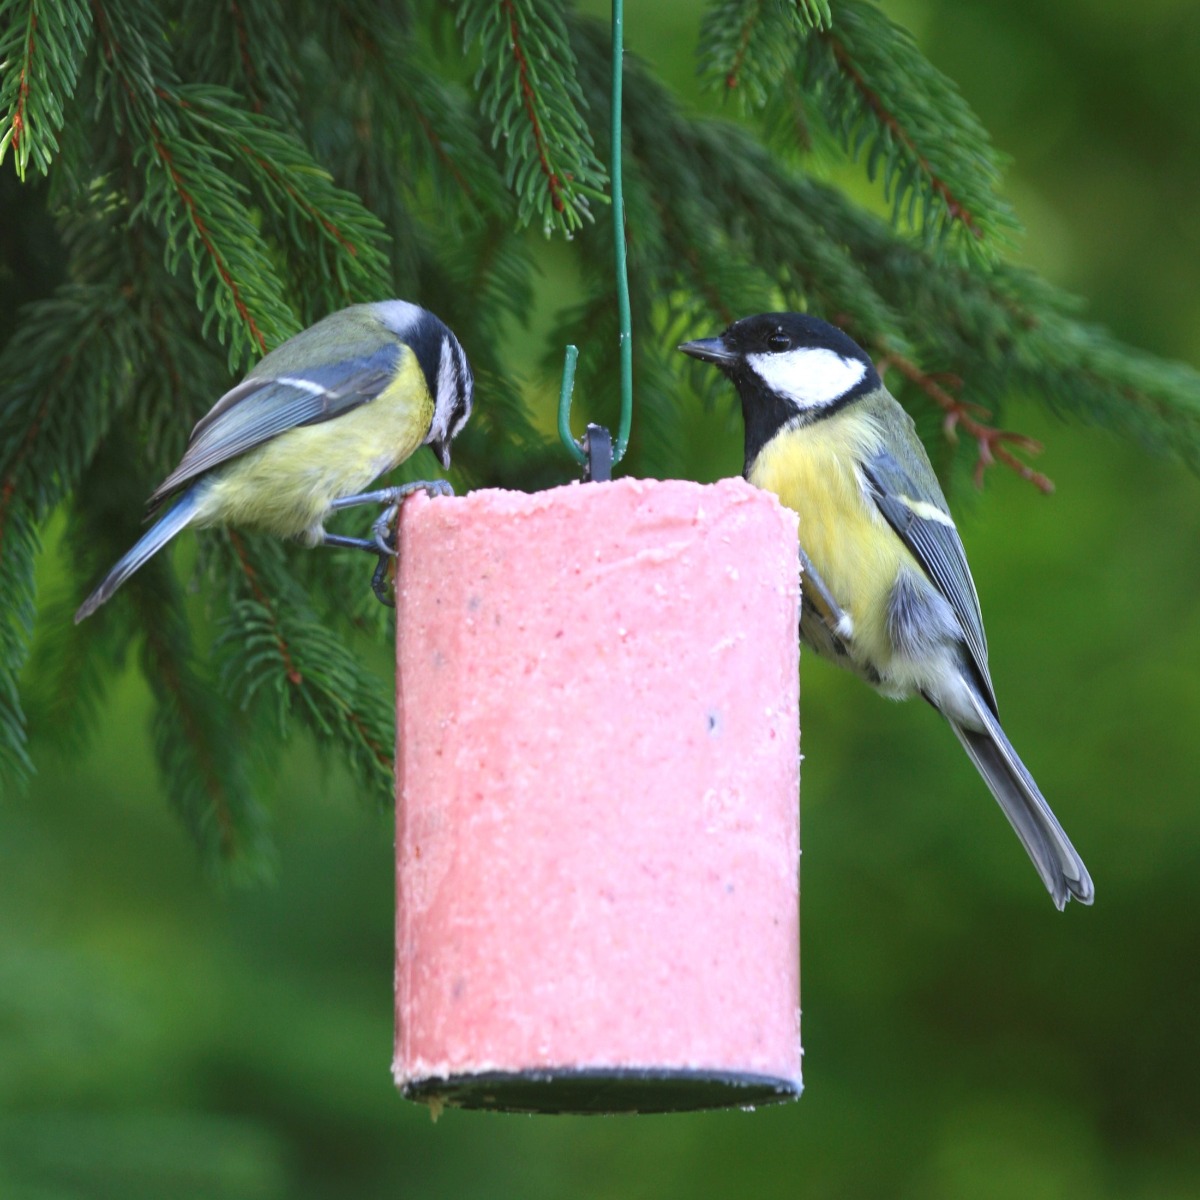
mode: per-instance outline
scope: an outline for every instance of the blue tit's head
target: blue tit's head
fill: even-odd
[[[806,424],[829,416],[858,398],[871,394],[882,385],[869,355],[854,341],[838,328],[805,313],[763,313],[734,322],[720,336],[683,343],[678,349],[695,358],[715,364],[734,384],[742,403],[746,426],[748,460],[751,449],[763,446],[782,426]]]
[[[375,315],[386,328],[411,348],[416,358],[434,404],[433,416],[424,443],[432,447],[445,468],[450,466],[450,443],[466,424],[472,410],[474,379],[465,352],[453,332],[436,316],[424,308],[399,300],[389,300],[372,305]]]

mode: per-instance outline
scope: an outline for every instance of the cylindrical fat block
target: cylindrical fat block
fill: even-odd
[[[735,479],[713,484],[625,479],[529,494],[484,490],[459,498],[412,497],[402,508],[397,585],[398,637],[396,1080],[408,1096],[437,1102],[530,1111],[647,1111],[752,1104],[792,1098],[800,1092],[798,925],[798,560],[796,518],[769,495]]]

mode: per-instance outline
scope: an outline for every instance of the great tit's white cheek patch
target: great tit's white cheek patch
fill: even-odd
[[[856,359],[843,357],[830,349],[818,347],[799,347],[786,352],[753,354],[747,356],[747,364],[773,391],[802,409],[817,408],[833,403],[861,382],[866,373],[866,364]]]

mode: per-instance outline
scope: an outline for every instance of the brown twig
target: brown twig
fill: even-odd
[[[739,43],[729,70],[726,75],[725,82],[727,88],[731,90],[736,89],[739,85],[741,71],[744,65],[754,28],[758,21],[761,14],[761,1],[755,6],[752,12],[748,15],[739,35]]]
[[[1029,455],[1039,454],[1044,449],[1040,442],[1023,434],[999,429],[986,423],[992,413],[982,406],[956,398],[939,382],[939,378],[961,385],[961,379],[925,373],[914,363],[893,351],[887,351],[876,366],[881,375],[890,366],[894,366],[944,410],[943,430],[949,441],[956,441],[959,426],[977,441],[978,457],[973,476],[974,484],[981,489],[987,468],[1000,462],[1047,495],[1056,490],[1053,481],[1021,459],[1007,447],[1012,446]]]
[[[31,8],[28,25],[25,56],[20,71],[17,93],[17,100],[12,120],[12,136],[11,143],[14,154],[19,164],[19,147],[26,125],[25,114],[27,110],[27,103],[30,92],[29,75],[31,71],[36,49],[35,36],[37,25],[37,8]]]

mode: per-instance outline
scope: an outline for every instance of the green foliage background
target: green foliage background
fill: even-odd
[[[1004,470],[990,471],[982,499],[963,486],[955,496],[984,608],[1005,722],[1097,881],[1097,906],[1056,915],[1016,842],[949,733],[921,705],[890,706],[810,657],[803,662],[803,971],[807,1093],[797,1105],[769,1111],[635,1119],[531,1119],[448,1112],[437,1126],[390,1085],[392,867],[389,819],[367,814],[352,780],[303,741],[292,742],[275,811],[279,884],[250,890],[216,890],[201,876],[191,844],[165,805],[147,730],[152,698],[130,663],[84,750],[50,720],[35,723],[33,784],[0,804],[0,1197],[552,1197],[1112,1197],[1169,1200],[1200,1195],[1200,1049],[1198,723],[1200,712],[1200,483],[1182,467],[1097,430],[1056,423],[1033,400],[1009,406],[1004,423],[1046,441],[1041,466],[1058,485],[1049,499]],[[1017,256],[1089,302],[1088,314],[1146,351],[1200,361],[1200,198],[1194,81],[1200,69],[1200,11],[1188,0],[1065,0],[1058,4],[900,0],[885,7],[964,92],[999,146],[1015,158],[1005,188],[1028,232]],[[630,7],[627,40],[697,106],[714,104],[693,80],[697,6],[666,3]],[[728,407],[690,400],[686,465],[697,479],[737,472],[739,432]],[[579,287],[560,247],[545,247],[533,330],[509,333],[511,363],[558,352],[546,339],[562,295]],[[60,567],[47,555],[42,583],[52,593]]]

